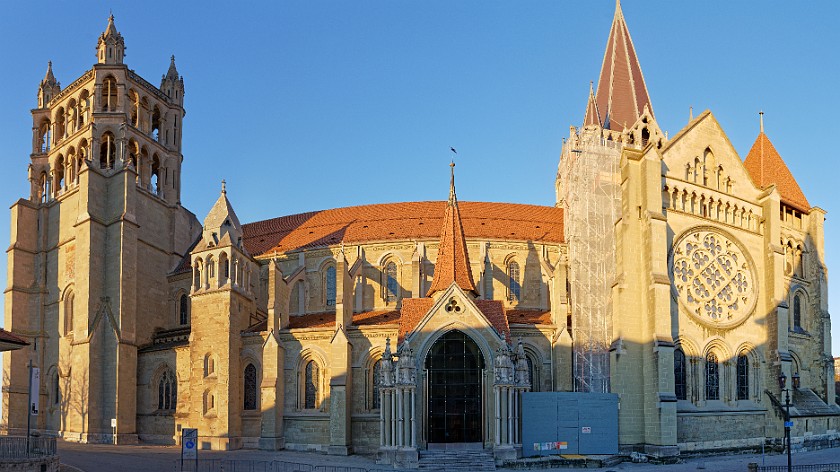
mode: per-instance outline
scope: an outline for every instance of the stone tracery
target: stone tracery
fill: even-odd
[[[740,321],[750,313],[755,304],[754,281],[754,267],[738,245],[719,232],[705,229],[691,231],[685,235],[674,245],[671,264],[673,289],[680,302],[694,315],[703,321],[711,321],[716,324]]]

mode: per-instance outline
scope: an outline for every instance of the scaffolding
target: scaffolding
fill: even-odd
[[[564,209],[565,239],[568,245],[569,267],[569,282],[573,346],[573,374],[575,391],[607,393],[610,389],[609,351],[612,333],[612,286],[615,275],[615,249],[614,226],[619,209],[620,193],[619,161],[621,154],[621,143],[605,139],[601,130],[593,127],[574,131],[563,147],[558,170],[558,205]]]

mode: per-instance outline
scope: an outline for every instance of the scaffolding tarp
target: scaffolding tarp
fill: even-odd
[[[558,172],[559,185],[558,202],[564,209],[565,239],[568,245],[570,302],[571,306],[573,349],[573,371],[575,391],[609,393],[609,349],[612,332],[611,320],[612,308],[611,288],[615,275],[615,250],[614,227],[620,203],[620,189],[619,162],[621,154],[621,143],[604,139],[600,129],[585,129],[573,134],[563,147]]]

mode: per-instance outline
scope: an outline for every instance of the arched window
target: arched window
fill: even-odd
[[[211,412],[215,407],[215,395],[210,391],[208,390],[203,393],[203,412],[205,415]]]
[[[159,141],[160,136],[161,120],[161,113],[159,107],[155,106],[152,113],[151,134],[152,138],[156,141]]]
[[[215,363],[214,358],[212,354],[207,354],[204,359],[204,376],[206,377],[215,374]]]
[[[116,146],[114,136],[110,133],[104,133],[102,136],[100,146],[100,169],[110,169],[114,167],[116,158]]]
[[[526,363],[527,361],[529,379],[531,386],[531,392],[539,392],[539,384],[537,372],[535,368],[534,359],[533,361],[532,357],[526,354]]]
[[[736,368],[737,372],[736,386],[737,394],[737,400],[749,400],[749,366],[748,357],[743,353],[738,355]]]
[[[705,391],[707,400],[720,400],[719,387],[719,366],[717,357],[714,353],[710,353],[706,356],[705,375]]]
[[[382,378],[381,373],[381,360],[377,360],[373,365],[370,377],[370,400],[369,404],[371,409],[375,410],[380,408],[381,402],[381,394],[380,392],[382,384],[381,382]]]
[[[798,331],[802,331],[802,324],[801,326],[802,318],[801,296],[798,292],[794,297],[793,310],[793,330]]]
[[[385,299],[386,303],[393,303],[398,300],[400,288],[397,278],[397,265],[392,261],[386,264],[384,273],[386,281]]]
[[[156,195],[160,195],[161,185],[161,166],[159,157],[155,154],[152,159],[152,163],[150,181],[150,186],[149,190]]]
[[[245,367],[244,374],[244,410],[257,410],[257,396],[258,392],[257,377],[257,370],[254,364],[250,363]]]
[[[176,408],[177,400],[177,384],[175,375],[167,368],[161,376],[158,383],[158,410],[173,410]]]
[[[675,396],[680,400],[687,400],[687,390],[686,361],[684,352],[680,349],[676,349],[674,352],[674,366]]]
[[[118,95],[116,81],[113,77],[108,77],[103,82],[102,91],[103,99],[102,101],[103,111],[116,111],[117,105],[118,105],[117,100]]]
[[[213,255],[209,255],[207,261],[208,278],[211,279],[215,278],[215,261],[212,256]]]
[[[519,302],[521,293],[520,274],[520,268],[518,263],[512,260],[508,265],[507,271],[508,279],[508,300],[511,302]]]
[[[74,294],[72,291],[65,294],[64,309],[64,334],[67,335],[73,332],[74,303]]]
[[[313,409],[317,408],[320,401],[319,395],[320,385],[320,369],[318,365],[314,360],[310,360],[305,364],[304,381],[304,385],[303,392],[304,396],[303,409]]]
[[[202,260],[197,258],[193,271],[193,282],[194,290],[198,290],[202,288],[201,280],[201,276]]]
[[[53,404],[57,406],[60,402],[60,389],[59,376],[57,371],[52,374],[53,390]]]
[[[336,270],[335,266],[330,265],[326,270],[325,275],[326,302],[326,306],[334,306],[336,303]]]
[[[179,325],[185,326],[189,324],[189,299],[186,294],[182,294],[179,298]]]

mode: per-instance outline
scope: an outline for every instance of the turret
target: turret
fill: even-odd
[[[53,75],[51,60],[48,64],[48,68],[44,78],[40,83],[38,93],[38,108],[41,109],[46,108],[48,103],[52,100],[53,97],[59,93],[60,89],[60,84]]]
[[[183,77],[180,77],[175,64],[175,56],[172,54],[169,68],[166,74],[162,76],[160,90],[166,94],[172,101],[182,106],[183,104],[184,84]]]
[[[117,30],[114,23],[114,16],[110,15],[106,29],[99,37],[97,47],[97,59],[99,64],[122,64],[124,59],[125,51],[125,46],[123,37]]]

